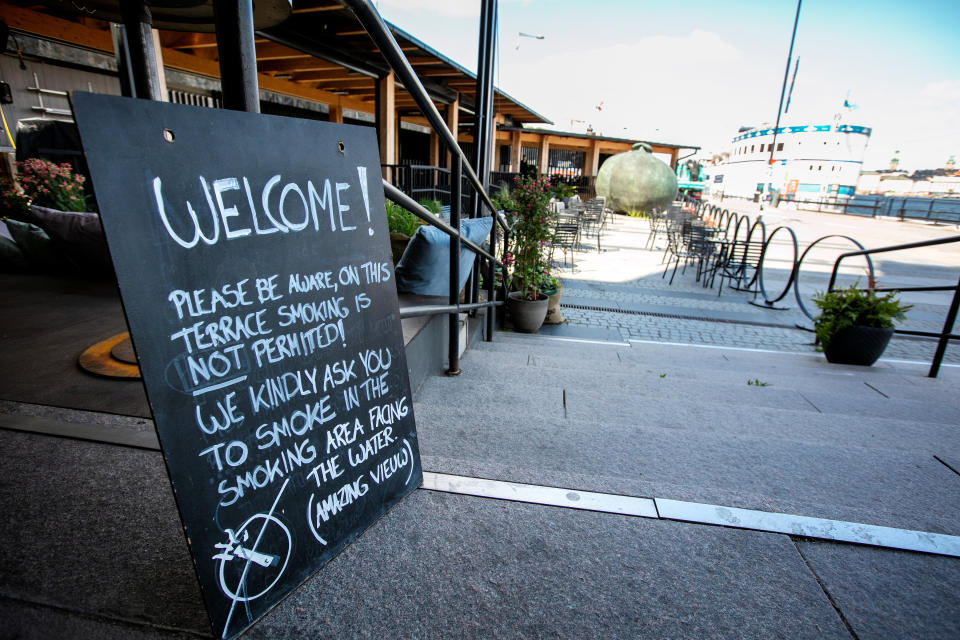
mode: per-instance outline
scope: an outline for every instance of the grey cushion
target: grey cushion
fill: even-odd
[[[32,205],[31,210],[35,223],[42,227],[61,250],[82,270],[100,273],[113,270],[99,214],[88,212],[68,212]]]
[[[9,231],[6,222],[0,220],[0,271],[11,272],[19,272],[28,269],[28,263],[26,257],[16,243]]]
[[[25,256],[30,269],[41,271],[61,271],[71,267],[69,263],[45,231],[36,225],[15,220],[7,219],[6,224],[18,247]]]

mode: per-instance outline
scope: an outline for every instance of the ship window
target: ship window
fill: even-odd
[[[811,164],[809,168],[811,170],[813,169],[813,165]]]
[[[822,165],[818,165],[818,171],[821,171],[822,169]]]
[[[754,150],[754,145],[751,145],[750,147],[750,151],[753,152]]]
[[[777,145],[777,151],[782,151],[784,147],[784,143],[782,142]]]

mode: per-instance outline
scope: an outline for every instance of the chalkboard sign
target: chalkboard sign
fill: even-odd
[[[73,104],[118,279],[122,299],[172,486],[216,637],[236,637],[422,481],[374,131],[370,128],[77,93]]]

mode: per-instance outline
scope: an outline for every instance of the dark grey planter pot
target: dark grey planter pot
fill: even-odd
[[[506,302],[507,310],[515,331],[526,333],[537,333],[542,325],[547,313],[549,298],[543,295],[541,300],[532,301],[523,299],[519,292],[510,292]]]
[[[842,330],[836,333],[828,346],[824,346],[824,353],[828,362],[840,364],[848,364],[870,366],[876,362],[885,350],[894,332],[894,328],[885,328],[869,327],[856,325]]]

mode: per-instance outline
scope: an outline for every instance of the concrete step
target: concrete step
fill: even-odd
[[[808,353],[777,352],[720,347],[707,345],[679,345],[632,341],[628,343],[616,342],[584,341],[498,332],[494,342],[479,342],[474,348],[479,351],[506,352],[516,361],[524,360],[523,355],[539,356],[538,361],[545,366],[566,366],[564,359],[568,356],[595,359],[602,363],[617,360],[634,360],[644,362],[668,362],[681,366],[689,364],[697,368],[707,366],[721,370],[741,368],[748,365],[759,373],[784,373],[788,375],[807,369],[818,371],[829,369],[840,371],[860,371],[863,375],[878,378],[888,374],[925,376],[929,367],[929,362],[907,365],[882,359],[872,367],[861,367],[828,364],[823,355],[814,351],[812,344]],[[960,380],[960,367],[944,367],[932,384],[948,387]]]
[[[861,522],[960,534],[960,515],[954,507],[960,502],[960,482],[955,474],[927,452],[871,448],[829,443],[801,442],[749,435],[676,429],[605,419],[543,417],[536,404],[513,404],[509,415],[482,414],[479,401],[472,406],[446,407],[415,405],[421,453],[425,456],[470,463],[499,465],[507,479],[515,480],[514,473],[529,473],[538,478],[550,473],[560,485],[592,490],[605,490],[594,484],[592,477],[623,478],[630,488],[650,491],[654,497],[675,497],[656,493],[678,488],[681,498],[738,506],[722,502],[734,496],[761,496],[763,505],[750,507],[784,511],[808,504],[805,515],[844,519],[856,513]],[[883,517],[866,517],[872,511],[883,512]]]
[[[548,420],[576,420],[589,419],[607,425],[621,424],[633,426],[723,434],[806,443],[822,443],[846,447],[861,447],[920,452],[937,455],[945,459],[960,459],[960,442],[955,424],[883,417],[856,419],[801,409],[694,403],[684,400],[651,402],[634,411],[609,410],[593,414],[577,405],[577,396],[569,395],[565,412],[561,393],[557,402],[535,401],[539,417]],[[444,411],[452,408],[460,411],[477,411],[475,422],[481,422],[488,415],[497,420],[517,415],[514,407],[476,395],[474,399],[441,404],[432,398],[415,402],[415,410]]]
[[[454,378],[428,380],[416,396],[421,402],[456,403],[473,396],[484,396],[488,406],[536,403],[542,410],[575,417],[601,416],[605,419],[632,420],[659,405],[669,406],[680,412],[690,406],[713,407],[719,416],[731,406],[781,408],[854,417],[894,418],[960,425],[960,407],[953,401],[895,399],[885,398],[865,385],[835,390],[828,385],[802,391],[783,386],[750,386],[745,383],[754,376],[741,378],[736,384],[709,380],[686,384],[648,375],[626,386],[618,385],[622,378],[609,382],[607,377],[613,367],[620,372],[630,371],[625,364],[600,370],[580,364],[568,366],[564,375],[554,382],[540,377],[534,367],[502,367],[482,376],[467,374]],[[577,381],[578,371],[583,373],[584,381]]]
[[[752,364],[741,367],[729,366],[719,369],[714,361],[700,366],[678,363],[665,359],[638,359],[626,350],[595,356],[588,354],[572,356],[572,362],[565,356],[545,356],[540,352],[528,352],[526,359],[501,351],[470,349],[461,362],[462,375],[478,380],[522,378],[528,380],[586,389],[593,388],[620,389],[631,392],[648,388],[662,389],[680,386],[688,390],[694,390],[706,386],[736,387],[747,386],[772,387],[803,392],[812,391],[841,393],[880,399],[903,399],[925,401],[946,395],[946,402],[953,403],[953,384],[899,370],[894,374],[873,375],[871,368],[827,365],[816,368],[795,370],[789,373],[781,370],[758,373]],[[598,372],[593,366],[598,358],[606,364]],[[615,354],[620,364],[612,363]]]

